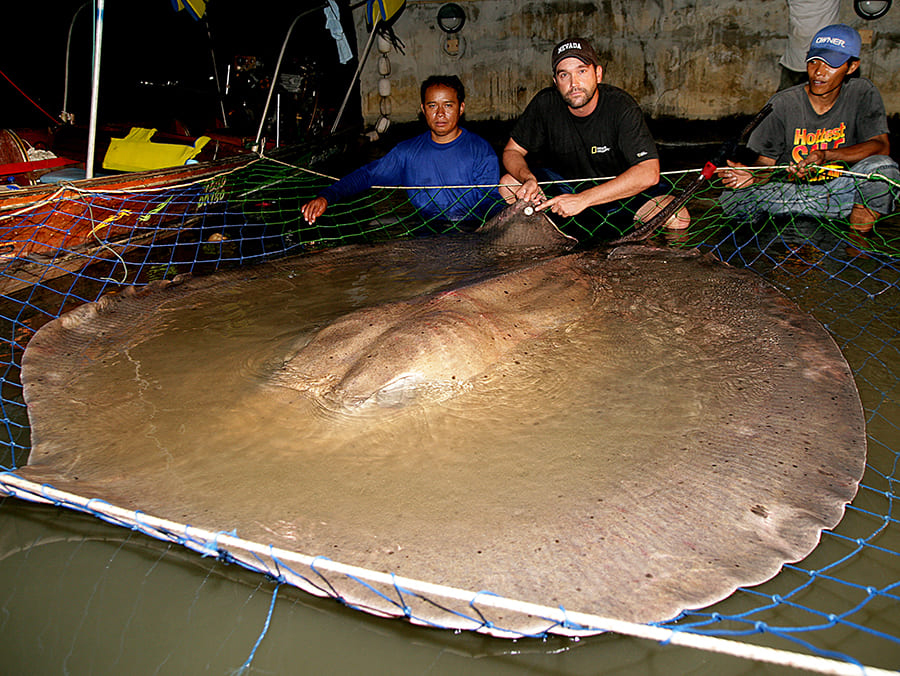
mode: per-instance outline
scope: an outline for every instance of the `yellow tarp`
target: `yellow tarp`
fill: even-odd
[[[198,137],[193,146],[188,145],[161,143],[154,143],[150,140],[157,130],[135,127],[123,138],[112,138],[103,162],[103,168],[120,171],[138,171],[158,169],[182,165],[199,154],[210,138],[206,136]]]

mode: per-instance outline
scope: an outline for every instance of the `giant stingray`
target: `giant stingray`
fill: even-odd
[[[639,246],[576,252],[543,214],[525,215],[517,204],[474,235],[345,247],[228,273],[157,283],[102,298],[47,323],[31,340],[23,357],[22,374],[34,445],[23,477],[131,509],[315,556],[460,589],[483,590],[523,601],[637,622],[660,621],[723,598],[739,586],[762,582],[815,548],[822,529],[836,526],[859,484],[865,461],[864,416],[849,366],[824,328],[759,277],[696,252]],[[327,591],[374,612],[398,612],[361,585],[335,588]],[[428,603],[417,609],[418,620],[452,625],[455,617]],[[545,628],[543,620],[502,618],[510,629],[527,633]]]

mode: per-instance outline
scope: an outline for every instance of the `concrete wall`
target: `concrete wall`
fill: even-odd
[[[555,43],[567,36],[580,35],[591,38],[605,65],[604,81],[621,87],[631,93],[651,117],[671,116],[693,120],[710,120],[756,112],[776,89],[780,75],[779,59],[787,42],[788,13],[786,0],[543,0],[455,0],[468,17],[456,45],[447,43],[448,35],[437,26],[437,14],[444,2],[437,0],[407,0],[407,5],[392,27],[405,46],[403,54],[393,48],[385,56],[390,65],[390,99],[379,96],[379,49],[375,44],[361,76],[362,110],[367,123],[374,124],[386,108],[393,123],[415,120],[418,111],[420,82],[431,73],[458,74],[467,87],[467,119],[514,119],[539,89],[550,84],[549,53]],[[900,6],[895,5],[883,18],[866,22],[855,15],[852,0],[843,0],[840,19],[865,33],[860,72],[879,86],[889,114],[900,113]],[[369,38],[362,9],[353,13],[361,50]]]

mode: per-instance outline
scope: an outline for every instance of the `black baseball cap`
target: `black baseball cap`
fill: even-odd
[[[553,72],[555,72],[557,65],[564,59],[572,57],[576,58],[586,64],[595,66],[599,65],[599,59],[594,49],[587,39],[579,37],[565,39],[557,44],[552,53],[551,63]]]

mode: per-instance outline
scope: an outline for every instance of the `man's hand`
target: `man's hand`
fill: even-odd
[[[541,202],[546,198],[538,183],[536,178],[529,168],[526,159],[527,151],[510,137],[502,155],[503,165],[507,172],[501,179],[500,195],[510,203],[519,198],[536,204]]]
[[[754,183],[754,178],[752,173],[747,169],[745,165],[734,162],[730,160],[726,160],[729,169],[721,169],[716,172],[720,177],[724,186],[731,189],[737,189],[746,187]]]
[[[826,161],[826,156],[824,151],[818,149],[812,151],[798,162],[791,164],[787,170],[789,174],[802,178],[806,177],[808,173],[817,171],[811,165],[823,165]]]
[[[305,220],[310,224],[314,224],[315,220],[324,213],[328,204],[327,200],[321,197],[316,197],[316,198],[305,204],[301,207],[301,212]]]
[[[513,190],[516,198],[537,204],[543,202],[546,198],[537,181],[533,178],[529,178]]]
[[[565,194],[559,195],[539,204],[536,208],[540,211],[550,211],[563,217],[571,217],[580,213],[590,205],[590,200],[586,198],[583,193]]]

